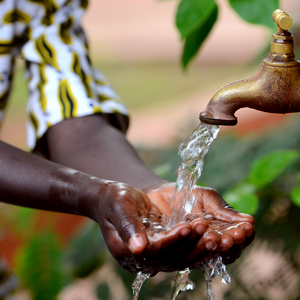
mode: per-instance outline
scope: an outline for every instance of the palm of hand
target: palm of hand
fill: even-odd
[[[198,187],[192,193],[196,200],[195,205],[191,213],[186,216],[185,221],[191,225],[192,229],[189,242],[192,246],[187,253],[183,262],[192,268],[195,263],[207,256],[216,255],[222,256],[225,263],[230,263],[234,261],[239,257],[241,252],[254,238],[254,217],[237,212],[227,204],[215,190],[207,188],[202,188]],[[174,184],[167,184],[146,194],[150,199],[163,214],[170,216],[175,209],[169,201],[174,193]],[[175,210],[179,208],[183,200],[178,200]],[[198,234],[198,239],[195,243],[195,238],[197,239],[196,231]]]
[[[189,268],[197,268],[196,264],[210,255],[221,255],[226,264],[232,262],[239,257],[241,250],[250,243],[254,236],[253,224],[255,220],[250,216],[241,214],[230,208],[217,192],[211,189],[198,188],[193,191],[197,200],[194,208],[185,221],[168,230],[157,233],[149,231],[142,220],[147,219],[165,226],[163,215],[171,216],[171,208],[169,200],[174,193],[174,184],[169,183],[147,193],[147,195],[124,184],[113,184],[113,202],[110,197],[104,198],[99,208],[99,224],[110,252],[124,269],[134,273],[141,272],[155,274],[160,271],[167,272]]]

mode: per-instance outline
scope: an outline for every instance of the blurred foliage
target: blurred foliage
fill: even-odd
[[[277,150],[255,160],[251,168],[248,176],[243,181],[226,192],[223,196],[226,201],[237,210],[241,212],[253,215],[257,212],[259,201],[257,194],[260,189],[275,180],[285,169],[299,158],[299,152],[292,150]]]
[[[58,243],[56,234],[48,232],[36,235],[27,242],[26,246],[22,249],[20,249],[20,255],[18,256],[17,267],[17,271],[21,279],[25,285],[31,292],[33,299],[51,300],[56,299],[56,297],[63,285],[63,281],[61,263],[61,252]]]
[[[182,56],[182,64],[185,68],[195,56],[212,29],[217,20],[218,10],[218,4],[213,0],[181,0],[177,8],[176,21],[176,25],[184,44]],[[272,19],[272,15],[273,11],[279,8],[279,0],[228,0],[231,6],[242,19],[253,24],[264,25],[276,31],[276,26]]]
[[[300,299],[300,291],[289,283],[296,282],[299,287],[300,262],[299,255],[300,248],[299,237],[300,221],[299,190],[300,178],[299,174],[300,164],[299,154],[300,138],[298,131],[300,124],[300,117],[295,117],[284,126],[262,134],[243,138],[227,134],[220,135],[212,145],[206,158],[202,181],[205,185],[215,187],[216,182],[226,199],[235,207],[245,212],[254,211],[257,236],[253,246],[246,249],[239,260],[228,268],[233,282],[226,288],[224,299],[269,300],[271,287],[275,285],[287,294],[286,300]],[[64,249],[60,246],[54,233],[43,234],[39,233],[24,237],[28,240],[23,253],[17,263],[19,274],[23,282],[31,291],[34,300],[41,299],[56,299],[61,288],[79,278],[91,276],[102,267],[109,268],[121,281],[126,291],[121,299],[131,299],[131,285],[136,275],[125,272],[109,254],[97,224],[88,221]],[[148,166],[168,180],[175,180],[175,170],[179,163],[179,157],[176,149],[139,149],[140,154]],[[267,256],[274,252],[285,261],[284,266],[277,270],[275,265],[276,272],[262,279],[258,276],[263,272],[256,269],[250,271],[255,275],[246,280],[248,272],[255,260],[251,253],[260,249],[264,243],[268,245],[265,250]],[[146,281],[141,291],[140,300],[166,299],[170,297],[170,284],[173,274],[162,273]],[[114,299],[114,285],[106,278],[95,283],[94,294],[100,299]],[[185,293],[193,299],[199,299],[200,295],[205,296],[205,286],[202,271],[192,271],[191,278],[196,282],[197,290]],[[30,212],[20,210],[17,215],[23,214],[24,224],[29,227],[33,225],[28,221]],[[184,294],[177,299],[184,299]],[[248,256],[252,263],[247,262]]]
[[[299,153],[297,151],[277,150],[260,158],[254,162],[251,168],[248,181],[253,184],[259,187],[263,186],[271,182],[275,179],[282,173],[285,168],[296,161],[299,157]]]
[[[286,292],[285,300],[293,300],[300,299],[300,289],[291,291],[288,282],[292,280],[291,273],[299,286],[300,263],[299,231],[300,227],[300,162],[299,158],[300,138],[298,131],[300,119],[295,117],[287,125],[264,134],[242,138],[227,134],[219,137],[213,144],[206,158],[200,183],[218,189],[233,206],[241,211],[254,213],[258,243],[267,242],[271,251],[275,251],[285,258],[288,266],[293,272],[288,273],[284,268],[259,281],[252,280],[246,281],[243,274],[248,272],[247,257],[252,250],[246,250],[240,259],[228,268],[233,282],[226,290],[224,299],[269,300],[268,292],[270,286],[278,286]],[[1,216],[3,222],[12,228],[26,243],[16,261],[16,269],[25,287],[30,289],[33,300],[55,300],[61,288],[77,279],[93,275],[101,266],[110,265],[114,273],[120,278],[128,293],[121,299],[130,299],[132,282],[136,276],[122,270],[109,254],[97,224],[88,221],[77,233],[65,249],[60,245],[58,235],[49,227],[46,234],[36,229],[37,212],[19,207],[14,212],[2,211]],[[217,20],[218,4],[213,0],[180,0],[176,16],[176,24],[184,42],[184,48],[182,56],[182,64],[186,67],[202,45]],[[176,84],[168,77],[175,73],[173,69],[161,65],[160,77],[156,75],[156,81],[144,80],[145,84],[138,89],[129,88],[128,99],[133,99],[132,108],[138,108],[146,102],[153,102],[155,92],[164,93],[165,98],[172,98],[176,95],[198,87],[198,76],[202,77],[204,87],[213,80],[217,70],[211,70],[211,76],[206,68],[204,73],[193,77],[196,81],[183,82],[182,77],[176,78]],[[273,11],[280,6],[277,0],[229,0],[230,5],[245,20],[251,23],[274,27],[271,17]],[[148,166],[167,180],[174,181],[176,169],[180,162],[176,147],[172,149],[138,149],[141,155]],[[146,282],[141,291],[140,300],[165,299],[170,296],[170,285],[172,274],[159,274]],[[106,71],[106,66],[101,67],[108,76],[122,82],[125,93],[129,86],[127,80],[140,77],[141,71],[133,68],[124,76],[119,65]],[[9,271],[0,272],[0,300],[3,289],[7,294],[16,287],[16,279]],[[103,300],[113,299],[113,291],[110,284],[104,280],[95,286],[95,296]],[[193,271],[190,278],[197,282],[197,289],[190,293],[195,300],[204,295],[203,274],[199,271]],[[20,93],[19,99],[23,98],[24,93],[19,89],[14,89]],[[117,88],[123,96],[122,86]],[[132,98],[132,91],[137,92]]]
[[[268,27],[273,30],[276,30],[276,25],[272,19],[272,14],[276,9],[280,8],[279,0],[269,0],[265,1],[257,0],[228,0],[231,6],[239,15],[242,18],[246,21],[252,24],[264,25]]]
[[[13,295],[13,294],[17,289],[19,286],[19,281],[15,275],[11,272],[8,266],[5,262],[0,260],[0,300],[14,300]]]
[[[98,224],[90,222],[88,222],[86,226],[82,228],[70,243],[64,253],[63,258],[65,271],[73,278],[82,278],[87,276],[93,272],[97,268],[101,267],[107,259],[106,255],[102,255],[108,252],[107,250],[105,242],[100,232]],[[83,256],[83,250],[86,253]]]

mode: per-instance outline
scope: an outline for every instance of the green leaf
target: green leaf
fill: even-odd
[[[176,25],[181,35],[181,38],[184,38],[193,33],[201,27],[207,20],[211,15],[214,10],[215,10],[216,4],[214,0],[182,0],[179,5],[176,16]]]
[[[32,297],[35,300],[55,300],[57,295],[61,289],[63,280],[62,279],[61,256],[57,240],[57,236],[51,233],[35,236],[29,242],[22,250],[17,258],[17,269],[20,277],[27,288],[31,291]]]
[[[262,157],[255,161],[250,172],[249,178],[249,182],[258,186],[262,186],[269,183],[278,177],[284,170],[287,167],[297,159],[299,158],[299,154],[297,151],[289,150],[280,150],[273,152]]]
[[[230,191],[226,192],[223,196],[225,201],[238,211],[243,213],[252,214],[256,213],[259,205],[259,200],[255,192],[256,189],[254,185],[246,183],[242,183]]]
[[[232,7],[240,16],[242,18],[246,21],[255,24],[264,25],[269,27],[272,29],[276,28],[276,26],[272,19],[272,14],[275,10],[279,8],[279,0],[229,0],[229,2]]]
[[[182,63],[185,69],[191,60],[197,53],[202,44],[205,40],[212,28],[217,19],[218,13],[218,7],[214,4],[214,8],[211,12],[211,13],[205,22],[200,25],[197,30],[188,36],[185,41],[184,46],[182,57]]]
[[[293,203],[297,206],[300,207],[300,186],[297,186],[295,187],[291,190],[290,195],[292,202]]]

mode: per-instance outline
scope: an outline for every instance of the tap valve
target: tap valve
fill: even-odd
[[[277,24],[278,30],[278,32],[280,32],[288,30],[292,27],[293,23],[293,19],[284,11],[280,9],[278,9],[273,12],[272,17],[273,21]]]
[[[293,19],[284,11],[280,9],[278,9],[273,12],[272,17],[273,20],[277,25],[278,32],[275,34],[273,34],[274,41],[271,42],[270,52],[268,58],[264,60],[266,64],[275,66],[276,65],[283,64],[286,66],[291,66],[299,64],[295,59],[294,50],[294,42],[293,37],[288,30],[292,27],[293,23]]]

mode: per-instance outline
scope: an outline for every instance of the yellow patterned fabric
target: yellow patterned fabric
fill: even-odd
[[[34,150],[37,140],[41,138],[48,128],[66,119],[98,113],[127,115],[128,111],[120,98],[109,84],[103,74],[92,67],[89,57],[86,38],[81,26],[81,19],[88,5],[88,0],[0,0],[0,125],[3,117],[11,87],[15,56],[21,56],[26,62],[26,76],[28,83],[29,96],[27,110],[28,115],[27,132],[28,147]]]

